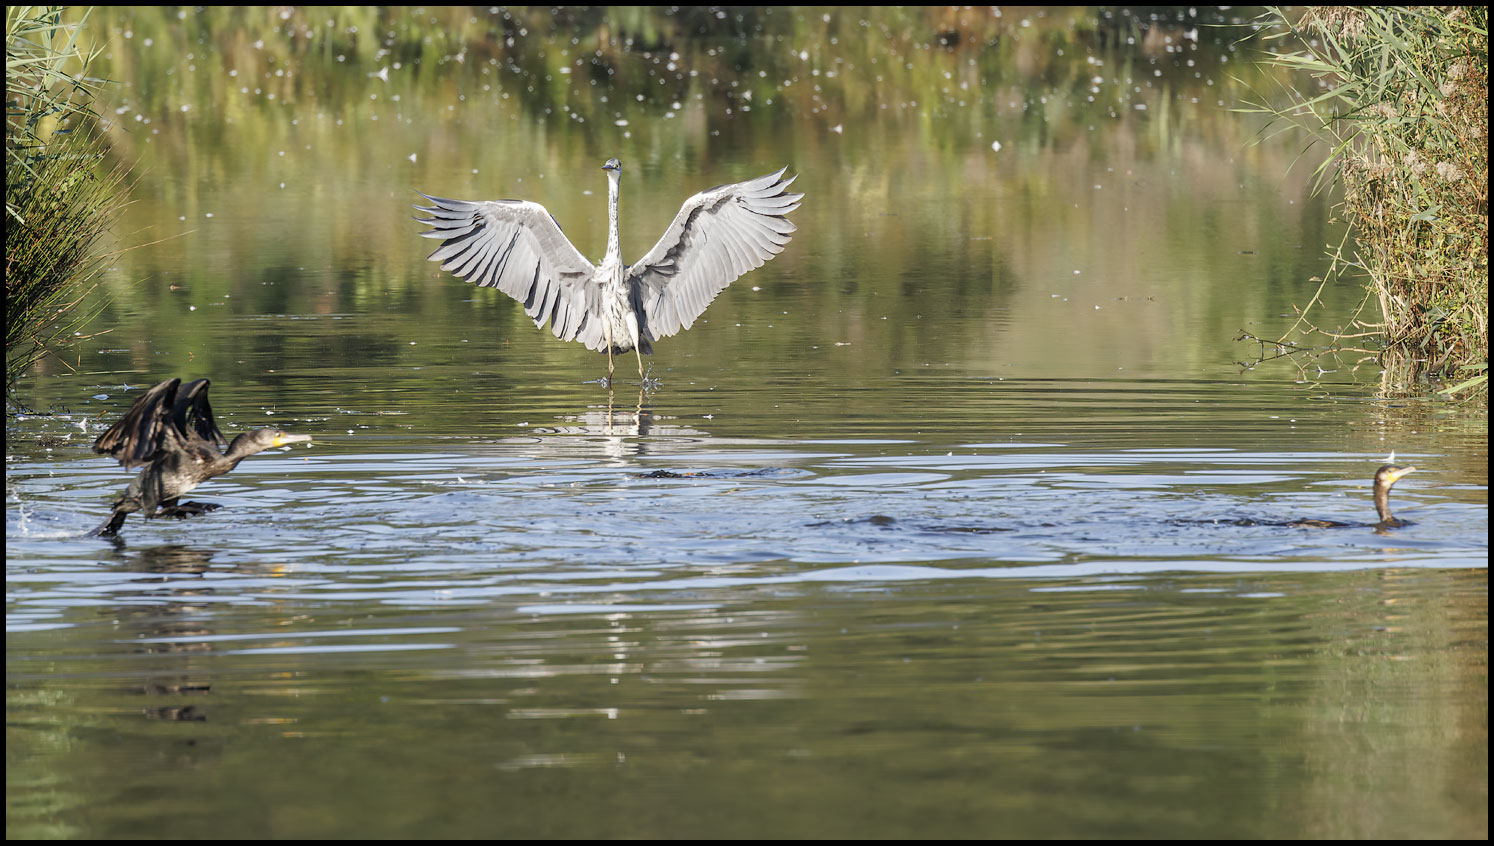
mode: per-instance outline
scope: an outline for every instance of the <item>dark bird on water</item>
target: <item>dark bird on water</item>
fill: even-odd
[[[94,444],[95,452],[116,458],[126,468],[144,467],[114,506],[109,520],[89,534],[96,536],[115,536],[129,514],[140,510],[147,519],[165,516],[184,517],[217,509],[216,504],[191,502],[179,503],[177,499],[207,480],[233,470],[242,459],[269,448],[312,440],[309,435],[292,435],[278,429],[255,429],[242,433],[229,444],[216,425],[208,399],[209,380],[202,379],[183,384],[176,378],[160,382],[145,393],[118,422],[103,433]],[[228,448],[226,454],[219,451],[220,443]]]
[[[1416,467],[1387,464],[1379,467],[1375,474],[1373,484],[1373,499],[1380,521],[1373,526],[1377,529],[1396,528],[1411,525],[1411,522],[1394,517],[1389,506],[1389,493],[1391,488],[1399,479],[1416,470]],[[1316,519],[1304,519],[1288,523],[1289,526],[1304,528],[1330,528],[1359,527],[1367,524]]]
[[[688,199],[655,247],[630,267],[622,263],[619,239],[618,204],[621,164],[615,157],[602,165],[609,178],[609,235],[601,266],[591,264],[565,236],[556,220],[538,203],[516,200],[472,202],[423,195],[434,205],[414,208],[431,216],[417,220],[433,227],[419,234],[443,242],[428,258],[442,263],[441,268],[482,287],[496,287],[520,302],[539,329],[548,321],[555,336],[609,354],[608,380],[613,376],[613,355],[632,350],[637,354],[640,378],[645,378],[641,354],[652,354],[652,342],[689,328],[714,298],[733,281],[781,253],[796,228],[785,216],[798,208],[803,195],[786,190],[796,177],[783,178],[786,168],[768,175],[703,191]]]

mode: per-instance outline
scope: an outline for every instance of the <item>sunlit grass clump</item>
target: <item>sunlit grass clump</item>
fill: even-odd
[[[90,316],[76,307],[97,283],[107,258],[98,247],[124,201],[120,189],[123,169],[99,170],[105,147],[90,108],[96,82],[86,77],[90,56],[77,46],[78,24],[62,24],[60,7],[7,7],[6,290],[7,334],[7,391],[34,361],[66,342]]]
[[[1377,305],[1379,315],[1366,317],[1363,306],[1351,326],[1332,333],[1339,342],[1375,339],[1390,381],[1405,388],[1421,375],[1449,383],[1446,394],[1487,388],[1488,345],[1488,48],[1486,7],[1309,7],[1295,22],[1274,10],[1274,26],[1299,48],[1271,54],[1274,62],[1311,73],[1323,86],[1315,92],[1295,93],[1290,107],[1271,109],[1276,115],[1290,118],[1332,143],[1332,155],[1322,174],[1335,173],[1342,186],[1341,214],[1352,227],[1353,248],[1343,245],[1334,253],[1335,271],[1358,270],[1368,282],[1365,306]]]

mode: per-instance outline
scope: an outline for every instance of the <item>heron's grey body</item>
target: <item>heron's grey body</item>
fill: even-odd
[[[552,216],[538,203],[514,200],[471,202],[426,196],[434,205],[415,208],[431,216],[417,219],[433,227],[420,234],[443,242],[428,258],[459,277],[484,287],[496,287],[522,303],[539,329],[548,321],[556,338],[579,341],[594,350],[608,352],[611,377],[613,354],[633,350],[638,355],[639,371],[643,377],[641,354],[652,353],[652,341],[688,329],[714,298],[734,280],[780,253],[796,228],[785,216],[796,209],[803,195],[786,191],[796,177],[782,178],[786,168],[772,174],[703,191],[688,199],[659,242],[641,260],[627,267],[621,261],[618,221],[620,162],[611,158],[604,166],[609,178],[609,233],[606,253],[600,265],[593,265],[569,242]]]

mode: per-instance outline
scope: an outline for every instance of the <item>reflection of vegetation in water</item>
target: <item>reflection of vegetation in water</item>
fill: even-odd
[[[545,203],[583,252],[598,254],[605,239],[601,172],[575,164],[617,156],[625,162],[623,242],[628,259],[648,248],[689,192],[790,163],[824,221],[779,259],[784,273],[823,280],[799,293],[817,316],[810,338],[779,331],[755,343],[756,356],[838,340],[854,344],[858,366],[884,370],[911,355],[995,361],[1016,298],[1037,279],[1070,278],[1080,265],[1106,270],[1093,284],[1118,286],[1103,302],[1139,293],[1128,282],[1143,277],[1159,301],[1119,334],[1092,338],[1127,355],[1187,367],[1219,358],[1217,347],[1251,314],[1276,310],[1301,253],[1272,234],[1293,225],[1308,244],[1326,241],[1321,203],[1289,183],[1304,201],[1279,220],[1280,177],[1298,151],[1290,145],[1245,147],[1253,127],[1224,108],[1255,66],[1237,59],[1231,30],[1094,11],[859,10],[611,11],[154,9],[103,8],[111,75],[124,80],[110,136],[122,158],[142,160],[154,197],[130,210],[136,226],[194,234],[157,252],[158,264],[138,271],[187,288],[186,296],[156,284],[133,294],[133,306],[180,319],[177,332],[200,331],[184,310],[210,289],[233,295],[215,302],[257,314],[367,314],[393,308],[437,327],[453,309],[482,313],[453,318],[501,338],[535,331],[519,310],[477,294],[459,297],[429,280],[405,208],[414,187],[455,196],[517,196]],[[1265,283],[1232,289],[1178,269],[1178,245],[1204,255],[1200,268],[1253,268]],[[733,319],[771,324],[784,308],[770,297],[742,297]],[[347,340],[361,350],[386,349],[391,367],[419,352],[391,336]],[[222,351],[207,327],[188,348],[222,366],[245,359],[242,350]],[[328,285],[279,283],[304,268],[327,268]],[[135,343],[136,365],[149,369],[157,352]],[[971,346],[950,325],[973,326],[982,340]],[[267,347],[301,344],[266,333]]]
[[[1235,29],[1201,26],[1195,18],[1144,21],[1127,11],[1032,10],[1021,16],[985,10],[880,8],[815,12],[789,9],[659,10],[636,8],[598,10],[343,7],[335,10],[219,7],[195,9],[109,7],[99,13],[110,28],[110,60],[122,78],[137,80],[132,110],[156,115],[194,104],[247,101],[329,107],[361,97],[372,74],[391,84],[495,87],[554,122],[662,119],[689,101],[707,101],[742,116],[780,108],[833,121],[1019,109],[1049,123],[1055,115],[1116,117],[1162,95],[1201,96],[1230,82],[1218,67],[1228,60]],[[469,103],[477,91],[456,94]]]
[[[1488,61],[1487,10],[1482,7],[1381,8],[1313,7],[1294,23],[1277,11],[1272,22],[1295,46],[1272,56],[1278,65],[1310,71],[1328,86],[1320,93],[1297,93],[1279,114],[1302,125],[1332,148],[1333,174],[1344,182],[1343,216],[1352,224],[1356,247],[1351,256],[1341,247],[1335,251],[1336,264],[1366,276],[1370,300],[1378,303],[1379,319],[1354,320],[1351,328],[1330,333],[1338,346],[1355,347],[1372,338],[1381,348],[1367,351],[1386,366],[1387,382],[1403,391],[1423,374],[1459,382],[1447,392],[1486,386],[1488,347]],[[1297,325],[1311,327],[1305,316]]]
[[[6,355],[8,394],[18,376],[49,351],[53,352],[93,316],[74,308],[97,283],[104,259],[95,249],[102,235],[109,229],[124,199],[117,190],[125,172],[119,166],[101,176],[95,169],[106,148],[95,131],[91,104],[98,83],[88,77],[93,56],[82,51],[77,44],[79,24],[63,24],[61,7],[7,7],[6,283],[7,338]]]

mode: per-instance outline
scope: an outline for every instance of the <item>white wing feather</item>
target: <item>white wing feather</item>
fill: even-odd
[[[431,216],[416,219],[433,227],[420,235],[443,241],[428,259],[442,262],[442,269],[479,286],[497,288],[521,303],[538,328],[549,321],[554,335],[563,340],[580,340],[595,349],[600,342],[599,326],[588,318],[596,306],[597,292],[592,280],[597,268],[570,243],[555,220],[540,203],[510,200],[471,202],[423,195],[434,205],[414,208]]]
[[[659,242],[627,272],[638,282],[648,335],[657,340],[688,328],[722,290],[744,273],[759,267],[782,251],[796,227],[784,216],[798,208],[803,195],[785,190],[798,177],[782,178],[786,168],[775,173],[703,191],[688,199]]]

